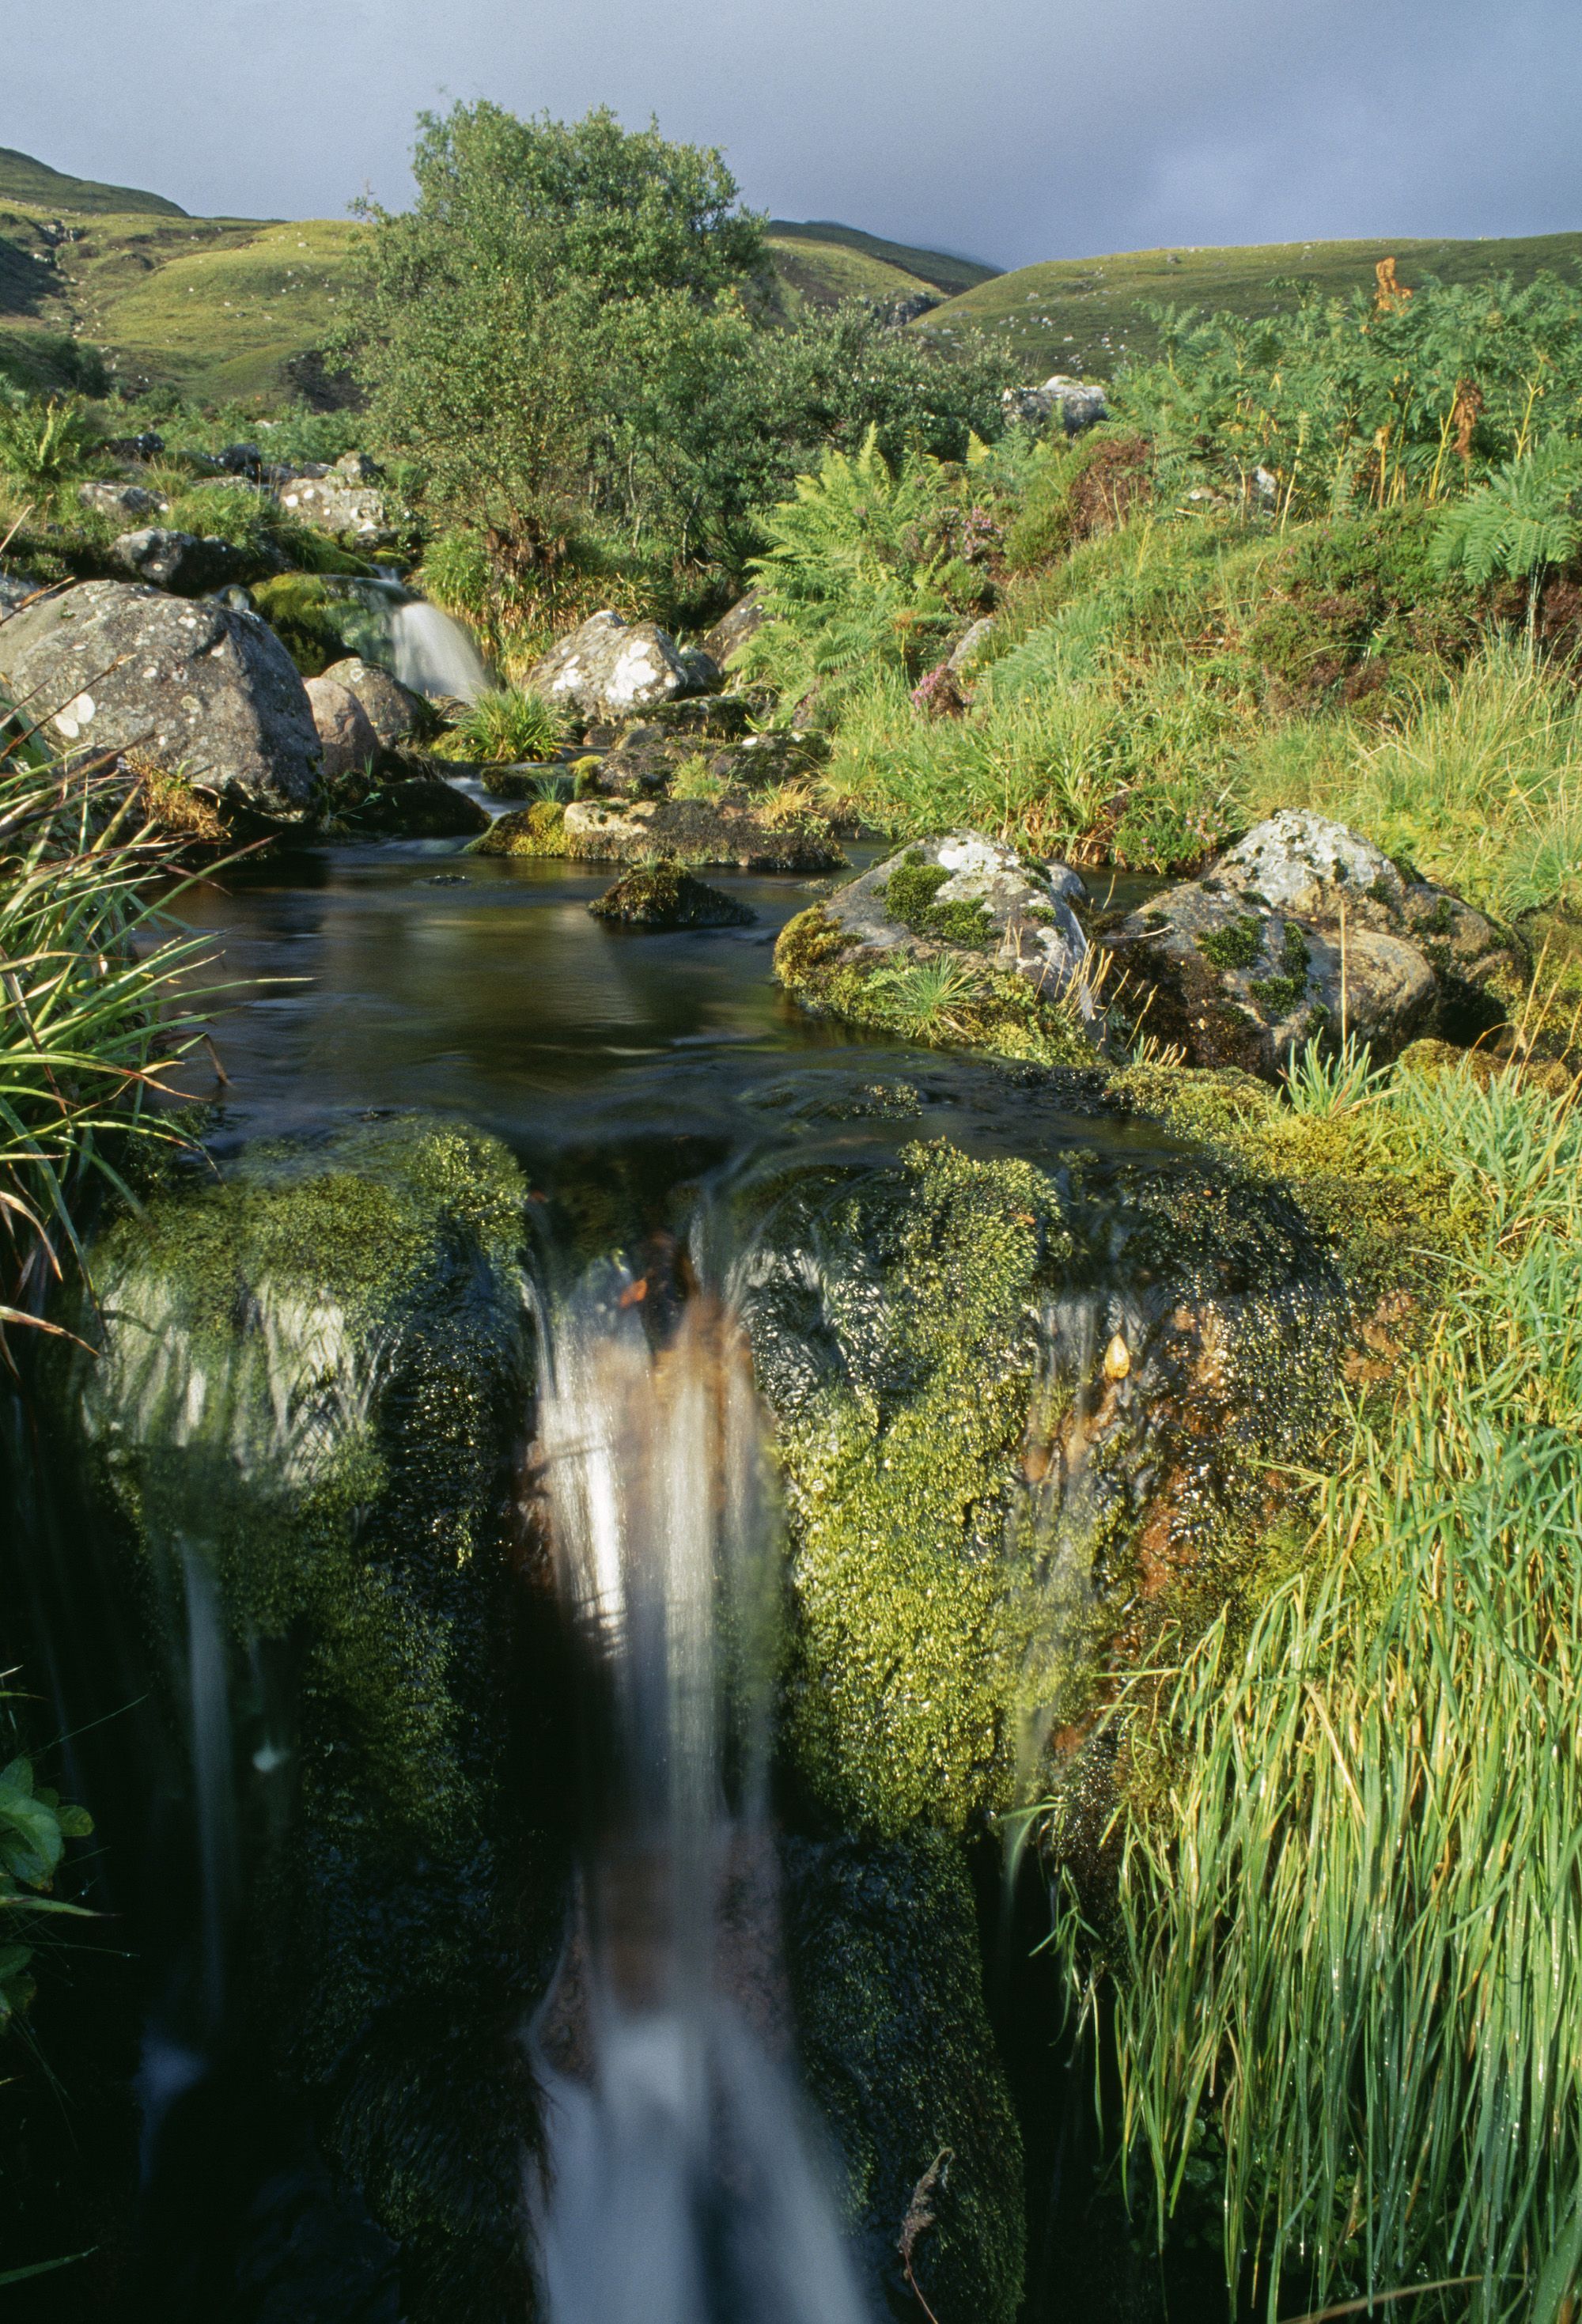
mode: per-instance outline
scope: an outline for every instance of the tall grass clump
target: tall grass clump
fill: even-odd
[[[87,403],[78,396],[32,398],[0,388],[0,483],[41,514],[51,513],[76,484],[94,472],[103,437]]]
[[[1465,1071],[1399,1080],[1389,1099],[1391,1139],[1447,1171],[1449,1217],[1463,1240],[1434,1324],[1392,1392],[1347,1413],[1307,1554],[1249,1619],[1228,1608],[1133,1683],[1116,1714],[1122,1798],[1111,1830],[1118,1869],[1112,1904],[1083,1920],[1068,1891],[1058,1939],[1075,1988],[1092,2008],[1108,1989],[1123,2153],[1150,2176],[1161,2236],[1206,2157],[1221,2157],[1226,2279],[1266,2311],[1414,2289],[1413,2312],[1550,2323],[1571,2309],[1582,2254],[1582,1130],[1575,1102]]]
[[[130,1143],[177,1139],[169,1075],[202,1035],[189,980],[200,963],[201,943],[174,931],[158,895],[174,868],[177,848],[147,823],[124,781],[102,772],[76,773],[13,746],[0,750],[0,1326],[34,1323],[46,1281],[82,1257],[79,1215],[96,1181],[126,1193],[123,1172]]]
[[[464,761],[506,763],[540,760],[551,756],[567,738],[571,724],[566,712],[532,691],[507,687],[485,690],[436,744],[436,755]]]

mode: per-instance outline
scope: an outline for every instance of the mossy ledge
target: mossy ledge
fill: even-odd
[[[191,1593],[212,1594],[228,1658],[247,1877],[236,1904],[234,1974],[262,2057],[313,2112],[327,2153],[401,2250],[407,2314],[509,2314],[524,2276],[519,2153],[536,2135],[525,2072],[491,2076],[488,2102],[446,2061],[501,2054],[547,1977],[563,1901],[558,1849],[527,1824],[504,1775],[512,1599],[500,1514],[531,1378],[518,1261],[524,1190],[514,1162],[494,1141],[424,1117],[362,1122],[327,1137],[246,1148],[213,1185],[174,1187],[108,1230],[93,1255],[104,1346],[74,1383],[80,1428],[109,1500],[129,1524],[180,1727]]]

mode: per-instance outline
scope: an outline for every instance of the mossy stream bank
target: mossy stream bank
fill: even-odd
[[[57,1461],[94,1513],[57,1554],[57,1603],[95,1589],[165,1739],[141,1808],[161,1907],[134,1913],[145,2059],[185,2060],[145,2105],[152,2193],[125,2210],[96,2278],[101,2314],[493,2319],[529,2311],[531,2261],[521,2174],[544,2130],[524,2029],[548,1987],[570,1909],[577,1828],[575,1675],[551,1587],[533,1442],[544,1295],[570,1268],[621,1253],[659,1344],[701,1289],[740,1315],[770,1429],[786,1516],[772,1784],[785,1943],[804,2080],[839,2157],[840,2201],[876,2311],[915,2312],[897,2246],[916,2188],[947,2151],[914,2272],[940,2319],[1026,2315],[1027,2216],[1044,2211],[985,1996],[973,1881],[999,1819],[1081,1762],[1093,1714],[1171,1612],[1257,1593],[1297,1467],[1320,1445],[1345,1377],[1384,1361],[1422,1308],[1421,1250],[1448,1231],[1432,1171],[1389,1166],[1353,1123],[1304,1121],[1245,1076],[975,1066],[858,1046],[756,1061],[726,1125],[710,1060],[696,1065],[704,1132],[682,1141],[619,1127],[577,1143],[410,1111],[217,1145],[218,1174],[185,1176],[103,1232],[95,1259],[97,1357],[56,1356]],[[1109,1770],[1084,1768],[1088,1813],[1101,1816]]]

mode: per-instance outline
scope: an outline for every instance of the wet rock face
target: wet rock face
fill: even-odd
[[[562,853],[579,861],[618,862],[662,857],[687,866],[719,865],[761,872],[820,872],[843,867],[848,860],[825,823],[811,814],[784,827],[773,827],[747,806],[734,802],[670,798],[622,803],[589,799],[574,802],[564,810]]]
[[[656,929],[709,928],[750,925],[758,917],[750,908],[671,863],[635,868],[588,907],[594,917],[629,926]]]
[[[145,750],[201,788],[271,821],[297,821],[309,810],[320,776],[320,748],[303,681],[274,632],[258,617],[212,603],[193,604],[132,584],[103,581],[85,583],[18,612],[0,625],[0,687],[34,706],[51,739],[73,750]]]
[[[630,717],[653,705],[697,691],[674,640],[652,622],[630,622],[615,611],[595,613],[533,669],[526,682],[529,689],[591,720]]]
[[[1105,939],[1136,994],[1147,993],[1146,1028],[1161,1040],[1177,1044],[1194,1066],[1235,1066],[1271,1078],[1309,1038],[1338,1039],[1343,1026],[1383,1063],[1443,1022],[1476,1033],[1502,1014],[1495,989],[1515,970],[1504,936],[1464,901],[1404,872],[1368,840],[1307,810],[1286,810],[1256,827],[1196,880],[1168,890],[1108,933]]]
[[[923,2314],[904,2274],[897,2245],[916,2187],[944,2150],[953,2158],[933,2192],[934,2225],[915,2238],[913,2273],[934,2315],[974,2319],[974,2324],[1012,2324],[1022,2292],[1025,2225],[1021,2139],[985,2010],[973,1897],[957,1846],[924,1830],[890,1843],[789,1838],[782,1843],[786,1938],[805,2075],[844,2165],[846,2204],[864,2280],[889,2314]]]
[[[478,839],[488,833],[491,820],[484,807],[423,764],[387,753],[374,768],[363,763],[342,783],[333,799],[332,823],[359,837],[423,839],[455,838]]]

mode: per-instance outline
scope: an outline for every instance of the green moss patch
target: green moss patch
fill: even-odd
[[[560,858],[566,855],[564,805],[557,801],[541,800],[527,808],[500,816],[473,844],[473,853],[489,855]]]

